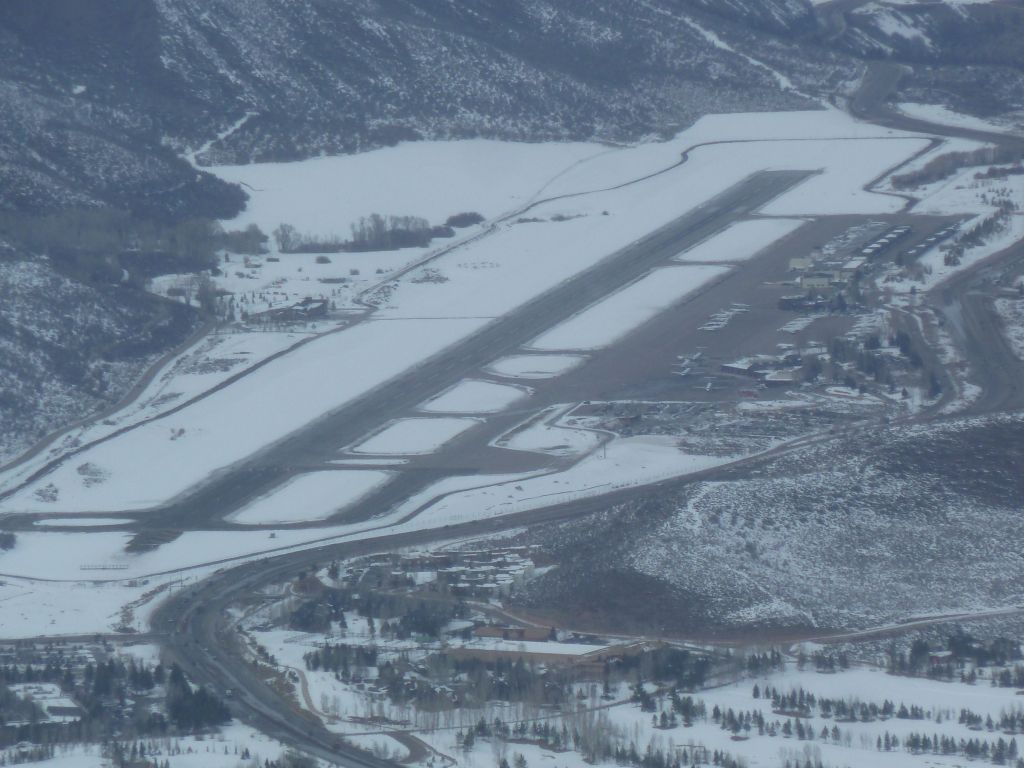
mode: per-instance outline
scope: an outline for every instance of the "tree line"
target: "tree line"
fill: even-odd
[[[78,671],[71,663],[48,662],[43,665],[10,665],[0,668],[0,748],[23,742],[46,744],[98,742],[118,735],[161,736],[198,732],[228,722],[230,715],[225,705],[213,694],[201,687],[193,691],[178,666],[143,665],[111,658],[104,662],[87,664]],[[81,708],[80,718],[69,722],[49,721],[38,706],[29,709],[7,686],[15,683],[54,683]],[[153,707],[154,703],[163,704],[162,711]]]
[[[933,183],[950,177],[963,168],[984,165],[1018,163],[1024,156],[1024,152],[1014,147],[1001,146],[985,147],[970,151],[951,152],[936,157],[918,169],[894,176],[891,185],[896,189],[908,189]]]
[[[283,223],[272,232],[281,253],[312,253],[389,251],[412,247],[428,247],[434,238],[449,238],[455,236],[455,227],[450,224],[432,226],[426,219],[415,216],[397,216],[374,213],[362,217],[350,226],[351,234],[347,240],[338,236],[318,237],[301,233],[291,224]]]

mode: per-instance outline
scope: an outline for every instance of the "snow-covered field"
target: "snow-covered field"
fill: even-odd
[[[743,760],[751,768],[777,768],[789,760],[790,764],[858,768],[913,768],[917,766],[961,766],[991,762],[970,760],[961,755],[907,750],[906,742],[912,734],[951,737],[955,740],[982,740],[993,746],[1000,738],[1006,746],[1014,735],[969,727],[958,721],[962,708],[997,721],[1002,713],[1016,711],[1020,705],[1014,689],[992,688],[983,680],[974,685],[892,676],[877,668],[863,667],[832,673],[798,671],[793,664],[787,670],[689,694],[696,705],[702,704],[707,715],[695,718],[691,726],[657,727],[636,702],[606,703],[590,695],[577,703],[577,711],[562,716],[536,712],[559,732],[564,722],[580,731],[592,728],[627,747],[631,742],[641,756],[648,750],[675,753],[677,749],[705,748],[709,754],[718,751]],[[471,719],[448,728],[420,731],[416,734],[436,749],[453,756],[462,768],[487,768],[493,764],[495,750],[524,755],[528,766],[554,764],[568,768],[584,768],[595,763],[585,761],[579,752],[549,749],[534,743],[506,743],[502,749],[493,738],[478,739],[468,752],[455,745],[456,730],[472,726]],[[753,696],[754,685],[787,694],[802,690],[819,700],[827,699],[855,706],[891,702],[898,711],[901,704],[921,708],[923,717],[877,717],[866,720],[822,715],[816,706],[808,717],[797,717],[774,710],[771,698]],[[725,726],[728,711],[739,717],[763,718],[766,733],[761,733],[757,724],[734,732]],[[494,708],[490,714],[512,723],[525,714],[521,707]],[[672,708],[666,696],[655,693],[655,721]],[[886,733],[899,739],[898,745],[887,749],[878,743]],[[794,723],[799,719],[804,738],[797,738]],[[628,694],[622,686],[616,699]],[[722,714],[717,722],[713,714],[716,709]],[[790,733],[782,732],[788,720]]]
[[[798,229],[804,222],[797,219],[769,219],[765,218],[738,222],[678,255],[675,259],[682,262],[740,262],[748,260],[778,240]]]
[[[554,406],[543,411],[493,441],[494,446],[513,450],[526,451],[562,456],[580,456],[592,452],[601,442],[601,435],[593,430],[567,426],[563,422],[567,412],[571,409],[564,406]]]
[[[871,161],[868,166],[858,167],[881,142],[909,135],[854,120],[839,109],[824,109],[814,111],[707,115],[670,141],[649,143],[599,155],[564,172],[545,189],[545,195],[571,194],[582,191],[608,189],[666,169],[680,160],[683,150],[692,149],[687,165],[699,163],[703,173],[713,178],[714,172],[706,172],[703,156],[719,162],[719,170],[730,175],[736,166],[775,168],[829,168],[863,180],[855,185],[858,189],[886,168],[884,156]],[[846,157],[835,156],[817,164],[817,141],[830,140]],[[822,201],[843,209],[842,193],[837,200],[835,189]],[[845,187],[845,183],[832,176],[831,180]],[[884,200],[876,199],[875,205],[884,206]],[[760,161],[747,154],[761,154]],[[725,180],[723,189],[733,182]],[[869,193],[864,193],[865,200],[873,196]],[[801,145],[808,154],[802,156]],[[673,170],[662,175],[673,176]]]
[[[503,410],[531,393],[527,388],[478,380],[464,380],[419,407],[421,411],[437,413],[493,413]]]
[[[280,743],[239,722],[233,722],[218,729],[217,733],[205,735],[140,739],[147,751],[147,757],[171,768],[259,768],[267,762],[279,760],[286,750]],[[28,764],[38,768],[114,768],[114,761],[105,756],[100,745],[80,745],[58,746],[54,757]],[[22,762],[16,759],[16,749],[9,753],[0,749],[0,756],[11,763]],[[248,750],[248,758],[243,758],[244,750]]]
[[[110,582],[111,594],[123,590],[111,602],[130,600],[180,573],[196,579],[230,559],[242,559],[330,541],[365,538],[385,530],[395,533],[428,529],[509,514],[684,475],[729,462],[730,458],[693,455],[680,451],[671,437],[616,438],[569,468],[557,472],[452,477],[436,483],[387,513],[363,523],[306,529],[188,532],[153,551],[133,555],[123,549],[132,535],[118,532],[55,532],[35,531],[19,533],[16,548],[0,553],[0,574],[18,574],[30,578],[77,582],[93,578]],[[25,615],[5,612],[2,621],[12,635],[30,634],[20,628],[38,626],[54,613],[69,612],[84,617],[80,602],[54,588],[48,606],[37,605],[31,600],[32,588],[50,589],[38,581],[24,591]],[[541,429],[519,438],[518,448],[577,456],[590,440],[573,430],[557,433]],[[475,419],[407,419],[407,421],[453,422],[448,429],[460,429]],[[394,447],[391,434],[376,450],[409,450],[409,441]],[[88,616],[87,626],[112,626],[110,617]],[[429,441],[439,440],[438,426],[430,425],[420,436]],[[283,506],[272,502],[268,496],[267,515],[285,514]],[[148,587],[137,580],[146,576],[153,580]],[[422,508],[421,512],[407,521],[402,521]],[[72,632],[69,622],[61,632]],[[419,423],[408,428],[420,432]]]
[[[480,325],[480,321],[464,320],[365,322],[302,347],[170,417],[149,423],[91,449],[1,504],[1,511],[90,511],[143,509],[163,502],[193,486],[217,469],[236,462],[405,370],[410,364],[441,349]],[[97,468],[98,478],[87,473],[89,467]]]
[[[968,217],[960,226],[961,232],[966,232],[996,212],[996,200],[1009,199],[1019,208],[1024,208],[1024,186],[1016,176],[1005,179],[976,179],[975,175],[988,168],[984,166],[963,169],[951,177],[914,191],[922,200],[915,208],[918,213],[944,215],[964,215]],[[1024,217],[1018,211],[1008,217],[1005,228],[989,237],[985,242],[966,249],[959,264],[946,264],[944,251],[935,246],[919,257],[918,262],[924,270],[916,279],[906,279],[898,282],[886,283],[886,287],[901,292],[931,289],[949,277],[1008,247],[1024,237]]]
[[[220,285],[260,307],[290,301],[303,292],[326,295],[343,307],[363,296],[371,318],[334,333],[327,321],[295,333],[239,334],[187,353],[171,378],[158,377],[145,396],[101,428],[123,425],[147,408],[172,407],[315,332],[322,334],[206,398],[81,453],[3,503],[0,511],[69,512],[92,520],[107,511],[145,509],[166,501],[401,373],[527,301],[706,201],[757,171],[767,169],[821,170],[819,174],[771,203],[765,210],[776,217],[828,213],[887,213],[901,209],[904,200],[863,190],[862,186],[924,145],[923,139],[860,123],[832,109],[816,112],[711,116],[669,141],[617,149],[587,145],[500,145],[492,142],[418,143],[347,158],[323,158],[297,163],[218,170],[222,177],[243,180],[253,186],[251,207],[235,224],[258,223],[268,231],[284,220],[311,234],[345,236],[349,223],[370,212],[425,216],[434,223],[460,210],[478,210],[496,222],[492,229],[474,228],[466,242],[394,280],[390,272],[431,252],[420,249],[386,254],[331,254],[326,265],[307,255],[251,266],[232,262]],[[85,615],[73,590],[37,584],[17,590],[9,580],[2,623],[13,633],[97,631],[118,622],[117,607],[160,584],[126,586],[137,577],[308,544],[327,537],[368,536],[442,494],[449,494],[398,528],[411,530],[506,513],[700,470],[724,462],[722,458],[686,455],[662,437],[615,440],[565,471],[539,476],[455,478],[366,524],[309,530],[190,532],[150,553],[128,554],[126,533],[30,531],[19,534],[16,548],[0,554],[0,572],[83,582],[88,579],[123,579],[95,593],[111,596],[93,615]],[[728,267],[690,265],[664,268],[646,283],[642,280],[587,311],[601,313],[595,330],[558,343],[597,346],[609,343]],[[432,450],[475,421],[432,418],[396,422],[358,448],[396,455]],[[494,374],[524,379],[559,375],[586,358],[517,354],[491,363]],[[548,425],[512,438],[517,447],[571,456],[586,450],[591,438]],[[309,508],[281,502],[245,509],[238,521],[317,519],[335,504],[328,492]],[[800,221],[743,224],[698,247],[734,247],[727,238],[781,237]],[[475,386],[441,393],[430,408],[454,396],[466,413],[507,406]],[[341,283],[321,283],[324,277],[347,277],[352,285],[339,294]],[[0,488],[10,488],[15,475],[0,476]],[[342,504],[359,490],[339,491]],[[551,199],[528,208],[527,201]]]
[[[133,408],[127,408],[76,436],[79,441],[88,442],[143,418],[150,418],[214,388],[233,376],[237,376],[268,358],[308,339],[310,334],[304,331],[247,333],[242,331],[225,330],[207,336],[168,363],[138,397]]]
[[[388,482],[394,473],[383,471],[354,469],[313,472],[296,477],[278,489],[228,517],[227,521],[252,525],[306,522],[322,520],[347,507]]]
[[[542,351],[591,350],[609,346],[700,288],[728,272],[728,267],[708,265],[689,265],[685,266],[659,268],[581,312],[530,342],[529,348]]]
[[[152,379],[124,408],[99,420],[94,420],[69,430],[54,440],[50,448],[12,471],[0,476],[0,487],[9,485],[17,478],[22,478],[39,469],[48,461],[82,445],[104,438],[116,431],[159,416],[225,383],[230,377],[242,375],[270,357],[310,339],[313,333],[302,329],[279,332],[268,331],[248,332],[239,328],[231,328],[204,336],[188,349],[170,359],[154,373]]]
[[[477,424],[478,420],[470,418],[447,417],[435,418],[407,418],[396,420],[375,434],[351,448],[352,453],[382,455],[412,455],[430,453]]]
[[[252,634],[284,667],[295,671],[303,680],[300,704],[323,719],[329,729],[364,744],[401,753],[398,743],[387,738],[389,727],[412,734],[462,768],[491,768],[497,754],[528,765],[555,765],[577,768],[616,764],[610,760],[583,758],[581,741],[594,748],[597,740],[635,754],[662,753],[689,757],[707,750],[704,762],[693,756],[694,764],[711,764],[711,753],[724,753],[753,768],[774,768],[786,764],[860,768],[973,765],[959,751],[965,742],[985,743],[990,753],[1001,739],[1005,750],[1017,734],[999,729],[1000,718],[1020,713],[1019,695],[1015,688],[995,687],[987,681],[993,670],[984,670],[976,683],[891,675],[878,666],[863,665],[821,673],[790,658],[782,668],[766,674],[729,676],[703,689],[678,695],[691,714],[674,713],[670,695],[652,682],[644,684],[654,706],[646,711],[631,696],[631,684],[612,682],[604,699],[598,678],[579,680],[575,700],[556,709],[531,703],[491,701],[482,707],[427,713],[409,705],[396,705],[324,670],[307,670],[302,656],[320,646],[324,636],[271,629]],[[381,660],[396,656],[422,659],[440,648],[436,643],[421,644],[411,640],[382,640],[371,632],[364,617],[348,612],[344,629],[337,630],[344,643],[375,646]],[[457,740],[478,722],[493,723],[496,718],[511,726],[525,722],[528,736],[537,727],[562,735],[563,743],[554,747],[535,737],[514,739],[479,734],[470,747]],[[485,647],[510,653],[535,651],[569,658],[594,650],[593,645],[475,640],[466,647]],[[952,740],[953,750],[912,746],[924,735]],[[390,726],[366,722],[371,716],[395,723]],[[361,675],[369,681],[377,670],[368,667]],[[779,697],[793,695],[793,705],[783,704]],[[964,719],[969,715],[983,723],[975,726]],[[822,648],[807,643],[806,653]]]
[[[571,370],[587,359],[581,355],[563,355],[530,354],[526,355],[514,355],[502,358],[490,364],[487,369],[490,372],[508,378],[535,379],[543,379],[555,377]]]
[[[499,516],[607,493],[631,486],[642,485],[703,470],[729,462],[728,458],[685,454],[677,448],[673,439],[656,436],[615,439],[567,470],[503,483],[449,495],[432,505],[407,525],[422,529]]]
[[[323,237],[350,237],[350,226],[361,217],[373,214],[425,217],[432,225],[442,224],[450,215],[474,211],[490,218],[522,205],[543,192],[555,173],[609,150],[602,145],[582,143],[518,143],[482,140],[448,142],[413,142],[353,155],[312,159],[296,162],[213,167],[204,169],[227,181],[246,184],[251,199],[245,211],[226,225],[237,229],[255,223],[268,233],[284,222],[295,226],[300,232]]]
[[[239,460],[470,333],[488,319],[505,312],[677,216],[760,168],[822,168],[823,172],[767,206],[772,213],[801,215],[819,212],[885,212],[898,209],[903,201],[863,191],[860,186],[922,145],[917,138],[893,138],[881,129],[857,123],[835,111],[762,115],[735,115],[706,118],[671,142],[605,152],[586,164],[570,151],[545,195],[619,184],[645,168],[672,165],[683,148],[705,141],[747,138],[759,140],[748,144],[717,144],[693,150],[688,163],[635,185],[542,205],[529,212],[542,223],[507,222],[488,237],[439,257],[431,266],[442,281],[422,281],[416,271],[374,296],[387,323],[364,323],[321,338],[273,362],[252,375],[164,420],[159,420],[95,448],[5,503],[3,509],[80,511],[143,508],[167,501],[219,468]],[[100,482],[82,476],[79,467],[98,467]],[[553,163],[547,155],[541,164],[550,179]],[[261,185],[255,184],[253,208],[258,209]],[[303,164],[312,175],[324,160]],[[174,474],[162,471],[167,466],[178,467]]]
[[[1017,208],[1017,213],[1011,216],[1003,230],[992,235],[982,244],[967,248],[959,264],[945,264],[945,251],[936,246],[927,250],[917,259],[918,269],[903,279],[886,279],[883,288],[902,294],[931,289],[953,275],[1004,249],[1024,237],[1024,218],[1018,213],[1024,206],[1024,186],[1017,175],[1004,178],[976,178],[978,174],[988,171],[989,165],[961,168],[949,177],[923,186],[898,192],[902,194],[910,193],[920,201],[914,205],[914,213],[964,217],[959,232],[966,232],[998,211],[997,203],[1010,200]],[[976,141],[956,138],[946,140],[936,148],[908,164],[900,173],[918,171],[934,159],[952,153],[973,152],[986,146]],[[879,189],[895,191],[887,179]]]
[[[240,460],[476,330],[489,319],[506,312],[701,203],[758,170],[768,168],[818,169],[822,172],[767,206],[774,215],[852,212],[886,213],[901,208],[903,200],[863,191],[864,184],[923,145],[923,140],[890,135],[886,130],[855,122],[836,111],[708,117],[670,142],[602,152],[587,163],[570,149],[559,167],[547,155],[536,161],[550,180],[545,196],[621,184],[645,169],[673,166],[683,149],[708,141],[752,139],[752,143],[715,144],[692,149],[688,162],[649,179],[620,189],[546,203],[530,210],[531,223],[505,222],[489,235],[437,258],[430,266],[437,279],[425,280],[417,270],[366,297],[389,322],[366,322],[320,338],[274,361],[226,390],[90,450],[3,504],[3,510],[101,511],[145,508],[167,501],[220,468]],[[263,181],[253,194],[254,211],[268,186]],[[315,177],[322,160],[302,164]],[[362,178],[345,177],[353,188],[361,188]],[[84,466],[100,473],[93,478],[78,471]],[[389,149],[374,156],[389,165]],[[608,329],[608,339],[620,334],[618,329]],[[279,168],[262,170],[272,175],[285,171]],[[536,172],[523,167],[524,178]]]
[[[99,632],[108,632],[119,623],[121,607],[137,598],[144,590],[131,588],[123,584],[100,585],[87,582],[90,574],[77,568],[73,570],[56,567],[47,568],[44,563],[37,572],[45,578],[47,573],[58,579],[69,578],[71,583],[51,583],[10,578],[11,573],[5,573],[4,582],[0,587],[0,636],[7,638]],[[42,549],[35,550],[35,556],[50,558],[56,562],[66,554],[63,544],[70,540],[58,538],[58,534],[50,534]],[[94,572],[96,578],[109,578],[111,572]],[[32,569],[12,563],[21,573]],[[89,541],[75,536],[75,543]],[[8,567],[0,565],[6,572]]]

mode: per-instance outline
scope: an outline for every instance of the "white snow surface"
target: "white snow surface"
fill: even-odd
[[[1020,132],[1020,128],[998,122],[994,122],[958,112],[940,104],[927,104],[907,102],[898,104],[898,110],[910,117],[942,125],[996,133],[1011,133]]]
[[[422,216],[435,225],[460,212],[478,212],[489,218],[526,203],[543,189],[554,173],[608,149],[594,143],[518,143],[483,140],[450,141],[413,142],[353,155],[316,158],[295,162],[212,167],[205,169],[227,181],[246,184],[250,197],[246,210],[225,225],[233,229],[257,224],[268,234],[281,223],[289,223],[306,235],[349,237],[351,224],[369,214]]]
[[[1024,216],[1020,211],[1024,206],[1024,187],[1019,176],[983,179],[975,178],[980,173],[988,170],[988,165],[962,168],[950,177],[912,190],[921,200],[915,207],[917,214],[960,215],[966,218],[960,225],[960,232],[968,232],[973,226],[996,213],[996,200],[1011,200],[1018,209],[1009,219],[1002,231],[991,234],[985,242],[967,249],[958,265],[945,263],[945,253],[935,246],[919,257],[918,262],[923,268],[923,274],[898,280],[886,280],[880,287],[899,293],[932,289],[953,275],[970,267],[1024,238]],[[928,153],[908,167],[915,170],[934,157],[955,151],[973,151],[985,145],[965,140],[946,141],[938,150]]]
[[[144,745],[148,745],[147,756],[161,765],[167,764],[172,768],[223,768],[227,766],[242,768],[257,768],[269,760],[277,761],[287,751],[282,744],[237,721],[220,727],[216,733],[196,736],[164,737],[141,740]],[[102,755],[102,747],[98,744],[59,745],[53,758],[29,763],[34,768],[112,768],[114,762]],[[250,753],[250,760],[242,760],[241,755],[246,748]]]
[[[143,509],[164,502],[206,478],[212,472],[242,459],[405,370],[413,362],[436,352],[480,325],[479,321],[461,320],[365,322],[301,347],[228,387],[167,418],[152,422],[90,449],[0,504],[1,511],[67,511]],[[89,484],[77,469],[88,462],[108,473],[107,480]],[[52,501],[43,500],[36,492],[51,486],[58,491]]]
[[[546,195],[615,186],[660,169],[666,172],[616,190],[548,202],[529,211],[541,223],[517,224],[513,218],[487,235],[435,258],[430,267],[448,282],[418,282],[416,271],[385,286],[387,290],[370,296],[380,308],[374,317],[391,322],[368,322],[316,339],[227,388],[169,417],[151,423],[91,449],[3,504],[2,511],[88,511],[137,509],[163,503],[220,469],[240,460],[471,333],[489,319],[501,315],[672,220],[758,170],[775,168],[823,170],[819,174],[766,206],[774,216],[825,213],[883,213],[901,209],[903,199],[864,191],[864,184],[923,145],[923,140],[856,122],[834,109],[808,112],[711,116],[668,142],[604,151],[587,162],[570,146],[563,165],[545,157]],[[86,485],[75,469],[83,463],[92,463],[108,474],[105,480]],[[374,155],[385,168],[395,164],[389,152],[406,151],[399,147]],[[687,163],[667,170],[686,148],[691,148]],[[352,189],[362,189],[363,178],[348,176]],[[431,146],[444,154],[446,145],[416,145],[420,149]],[[719,143],[755,139],[749,143]]]
[[[279,488],[266,495],[239,511],[227,517],[228,521],[241,524],[262,525],[317,521],[322,520],[351,505],[388,482],[394,474],[386,471],[364,470],[327,470],[298,475]]]
[[[383,455],[413,455],[431,453],[478,423],[478,419],[453,417],[419,418],[414,417],[395,420],[383,429],[350,449],[353,453]]]
[[[34,567],[27,559],[10,557],[11,552],[0,555],[0,568],[5,574],[0,590],[0,636],[9,638],[101,632],[110,632],[119,621],[121,607],[137,597],[140,591],[118,584],[92,584],[85,580],[91,575],[78,569],[78,563],[86,559],[78,555],[79,545],[103,534],[60,534],[52,533],[45,534],[45,539],[35,539],[28,534],[19,534],[19,548],[25,540],[40,543],[40,547],[31,546],[31,556],[42,560]],[[11,578],[9,572],[12,568],[18,572],[35,571],[39,574],[71,579],[71,583],[51,583]],[[75,557],[75,569],[65,568],[69,557]],[[110,572],[95,572],[96,578],[110,578]],[[128,538],[122,534],[115,534],[122,546]]]
[[[530,394],[530,390],[521,387],[473,379],[468,379],[462,381],[421,405],[419,410],[434,413],[471,413],[484,414],[502,411],[517,401]]]
[[[692,455],[681,452],[672,438],[655,436],[613,439],[605,446],[561,472],[510,475],[458,476],[439,481],[387,514],[362,523],[309,529],[233,531],[190,531],[155,550],[135,555],[124,550],[131,534],[112,532],[19,532],[16,548],[0,553],[0,574],[17,574],[27,578],[82,581],[83,589],[90,589],[86,579],[114,580],[108,588],[124,590],[112,600],[112,606],[138,595],[154,585],[129,587],[129,581],[157,574],[191,572],[198,577],[231,560],[263,555],[335,540],[369,538],[385,530],[390,533],[438,528],[450,524],[485,519],[684,475],[728,463],[732,458]],[[78,620],[90,627],[109,624],[82,608],[83,600],[72,601],[59,588],[53,592],[54,607],[45,609],[32,602],[32,589],[25,589],[26,615],[18,621],[19,626],[33,626],[57,611],[78,611]],[[420,513],[403,523],[403,519],[422,508]],[[436,427],[427,432],[436,441]],[[438,421],[442,419],[413,419],[409,421]],[[450,419],[459,423],[472,419]],[[7,621],[6,611],[0,621]]]
[[[782,168],[807,168],[830,167],[862,180],[858,187],[877,176],[887,165],[872,173],[879,163],[873,162],[867,167],[858,168],[859,161],[869,158],[874,145],[897,138],[911,139],[914,135],[890,130],[871,124],[857,121],[841,110],[830,108],[813,111],[748,113],[707,115],[670,141],[647,143],[598,155],[564,172],[545,189],[547,195],[567,194],[606,189],[652,174],[673,175],[676,170],[665,170],[680,161],[683,152],[689,150],[689,159],[680,168],[700,165],[706,178],[703,190],[727,188],[733,181],[716,182],[712,164],[720,161],[719,171],[731,174],[735,164],[747,167]],[[813,144],[823,140],[843,141],[838,147],[854,156],[825,158],[825,164],[813,162],[823,154],[817,150],[802,163],[800,148],[813,149]],[[704,156],[711,154],[711,162],[706,165]],[[884,199],[877,199],[876,205],[884,205]],[[858,150],[858,142],[866,145]]]
[[[608,346],[647,322],[666,309],[682,300],[689,294],[728,272],[728,267],[703,265],[688,265],[657,269],[588,308],[530,342],[529,348],[546,351],[571,350],[591,350]]]
[[[562,423],[564,416],[573,406],[556,405],[545,410],[497,438],[492,444],[497,447],[513,450],[534,452],[560,456],[579,456],[592,452],[601,442],[601,434],[593,430],[569,426]]]
[[[903,199],[865,191],[862,186],[924,145],[921,139],[855,121],[834,109],[811,112],[712,116],[704,119],[671,141],[615,150],[596,148],[590,160],[570,148],[563,164],[544,155],[544,197],[613,187],[659,171],[658,175],[617,189],[546,202],[524,214],[538,223],[516,223],[515,215],[481,238],[434,259],[429,266],[448,282],[414,282],[418,271],[390,281],[375,302],[380,308],[372,320],[318,338],[193,405],[92,448],[4,503],[2,511],[75,512],[87,517],[163,503],[222,468],[243,459],[466,336],[488,322],[658,228],[761,169],[820,169],[824,172],[768,205],[769,214],[801,216],[817,213],[886,213],[901,209]],[[89,583],[91,579],[131,579],[165,571],[211,568],[210,563],[306,545],[328,538],[372,536],[375,530],[412,530],[503,513],[683,474],[728,461],[724,458],[687,456],[662,437],[618,440],[563,472],[540,476],[454,478],[430,491],[449,494],[421,515],[399,525],[403,516],[432,498],[427,492],[392,513],[359,525],[282,530],[272,539],[267,530],[190,532],[150,553],[126,554],[127,534],[90,531],[67,533],[43,530],[19,532],[16,548],[0,554],[0,572]],[[125,580],[89,593],[89,602],[63,584],[51,588],[39,582],[17,594],[14,580],[6,577],[3,622],[19,631],[46,631],[51,618],[67,632],[108,629],[119,607],[155,585],[128,587]],[[346,229],[344,218],[312,221],[308,229],[328,233]],[[356,194],[366,181],[358,175],[338,176]],[[388,153],[405,151],[401,146],[376,155],[384,165],[399,165]],[[402,211],[396,205],[380,212],[433,216],[427,209]],[[510,193],[494,206],[517,207],[521,202]],[[469,482],[491,486],[478,491],[456,490]],[[100,471],[81,474],[76,469],[88,462]],[[467,183],[473,201],[480,194],[479,185]],[[81,570],[91,564],[124,570]],[[688,162],[670,169],[689,148]],[[314,190],[313,175],[303,184]]]
[[[635,742],[642,751],[649,744],[653,749],[672,750],[674,746],[701,745],[710,752],[725,752],[751,768],[776,768],[788,760],[795,765],[816,764],[862,768],[953,767],[987,763],[957,755],[907,752],[902,744],[911,733],[950,736],[956,741],[974,739],[993,745],[1000,738],[1009,743],[1011,736],[998,731],[972,730],[958,721],[962,708],[997,720],[1002,712],[1010,712],[1020,706],[1014,688],[994,688],[980,679],[976,685],[888,675],[881,669],[863,667],[828,675],[790,668],[785,671],[693,692],[691,697],[705,706],[709,718],[695,721],[692,726],[663,730],[652,727],[651,715],[629,700],[625,686],[617,686],[616,703],[606,704],[594,700],[578,702],[580,707],[601,707],[589,716],[582,712],[567,712],[561,722],[555,717],[551,722],[555,729],[588,720],[598,728]],[[884,700],[921,708],[928,714],[924,720],[892,717],[863,721],[821,717],[819,711],[801,721],[804,726],[814,730],[814,740],[759,734],[756,727],[736,737],[710,717],[712,710],[761,713],[766,723],[786,722],[787,716],[773,711],[771,698],[752,698],[752,688],[755,683],[763,690],[768,685],[785,694],[801,689],[822,699],[882,704]],[[471,751],[457,751],[452,730],[422,730],[418,735],[440,751],[457,754],[459,768],[489,768],[494,762],[492,744],[479,738]],[[590,764],[577,752],[555,752],[530,743],[509,743],[509,752],[522,754],[530,765],[556,765],[562,768],[585,768]],[[902,745],[889,751],[879,750],[877,742],[886,732],[899,738]],[[835,725],[845,737],[837,741],[820,737],[822,728],[830,729]],[[513,721],[518,711],[500,712],[497,708],[487,711]]]
[[[741,262],[749,259],[800,227],[804,222],[798,219],[753,219],[735,223],[724,230],[708,238],[676,256],[676,260],[684,263],[691,262]]]
[[[874,25],[884,34],[891,37],[900,37],[910,41],[917,41],[931,48],[931,42],[921,29],[915,26],[913,18],[896,11],[893,7],[877,2],[870,2],[852,11],[857,15],[870,17]]]
[[[501,358],[488,365],[487,370],[492,373],[508,378],[535,379],[544,379],[556,377],[573,369],[585,361],[587,357],[580,355],[532,354],[514,355]]]
[[[230,377],[241,374],[269,358],[309,338],[310,334],[299,331],[278,332],[270,331],[248,332],[235,329],[205,335],[187,349],[172,357],[152,374],[152,378],[130,403],[115,413],[69,429],[52,442],[52,447],[0,477],[0,486],[10,486],[13,479],[26,477],[49,461],[73,448],[105,437],[116,431],[158,416],[222,384]]]
[[[729,462],[731,458],[685,454],[678,449],[673,438],[658,436],[617,438],[564,471],[538,475],[452,494],[438,501],[401,528],[422,529],[494,517],[595,495],[602,495],[615,490],[693,473]]]

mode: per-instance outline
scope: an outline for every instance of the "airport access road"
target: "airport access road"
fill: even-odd
[[[889,99],[897,90],[900,81],[906,74],[907,66],[892,62],[870,62],[860,87],[848,104],[850,113],[859,118],[876,124],[903,131],[949,137],[962,138],[1024,151],[1024,137],[1016,135],[964,127],[939,124],[908,116],[889,106]]]

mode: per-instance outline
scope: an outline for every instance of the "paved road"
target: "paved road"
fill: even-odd
[[[982,388],[982,395],[966,409],[966,413],[975,414],[990,413],[1024,407],[1024,363],[1014,353],[1003,335],[1001,323],[992,305],[992,296],[980,282],[993,263],[1024,262],[1024,243],[1018,243],[962,272],[930,291],[929,301],[940,310],[954,339],[967,358],[973,373],[974,382]],[[895,91],[906,70],[902,65],[888,62],[875,62],[870,65],[860,89],[850,104],[850,111],[857,117],[897,129],[970,139],[1024,152],[1024,137],[965,128],[939,125],[903,115],[888,106],[887,100]]]
[[[932,303],[939,308],[958,347],[965,355],[973,373],[971,381],[982,388],[981,395],[964,410],[969,414],[980,414],[1007,411],[1024,407],[1024,363],[1014,352],[1003,332],[1002,322],[994,308],[992,286],[986,278],[992,264],[998,263],[1004,266],[1024,264],[1024,242],[1019,242],[975,267],[938,286],[929,297]]]
[[[889,62],[872,62],[868,68],[861,86],[849,103],[849,110],[855,117],[884,126],[905,131],[968,139],[985,143],[992,143],[1024,150],[1024,137],[961,127],[942,125],[907,116],[889,106],[888,98],[895,93],[900,81],[907,73],[905,65]]]

